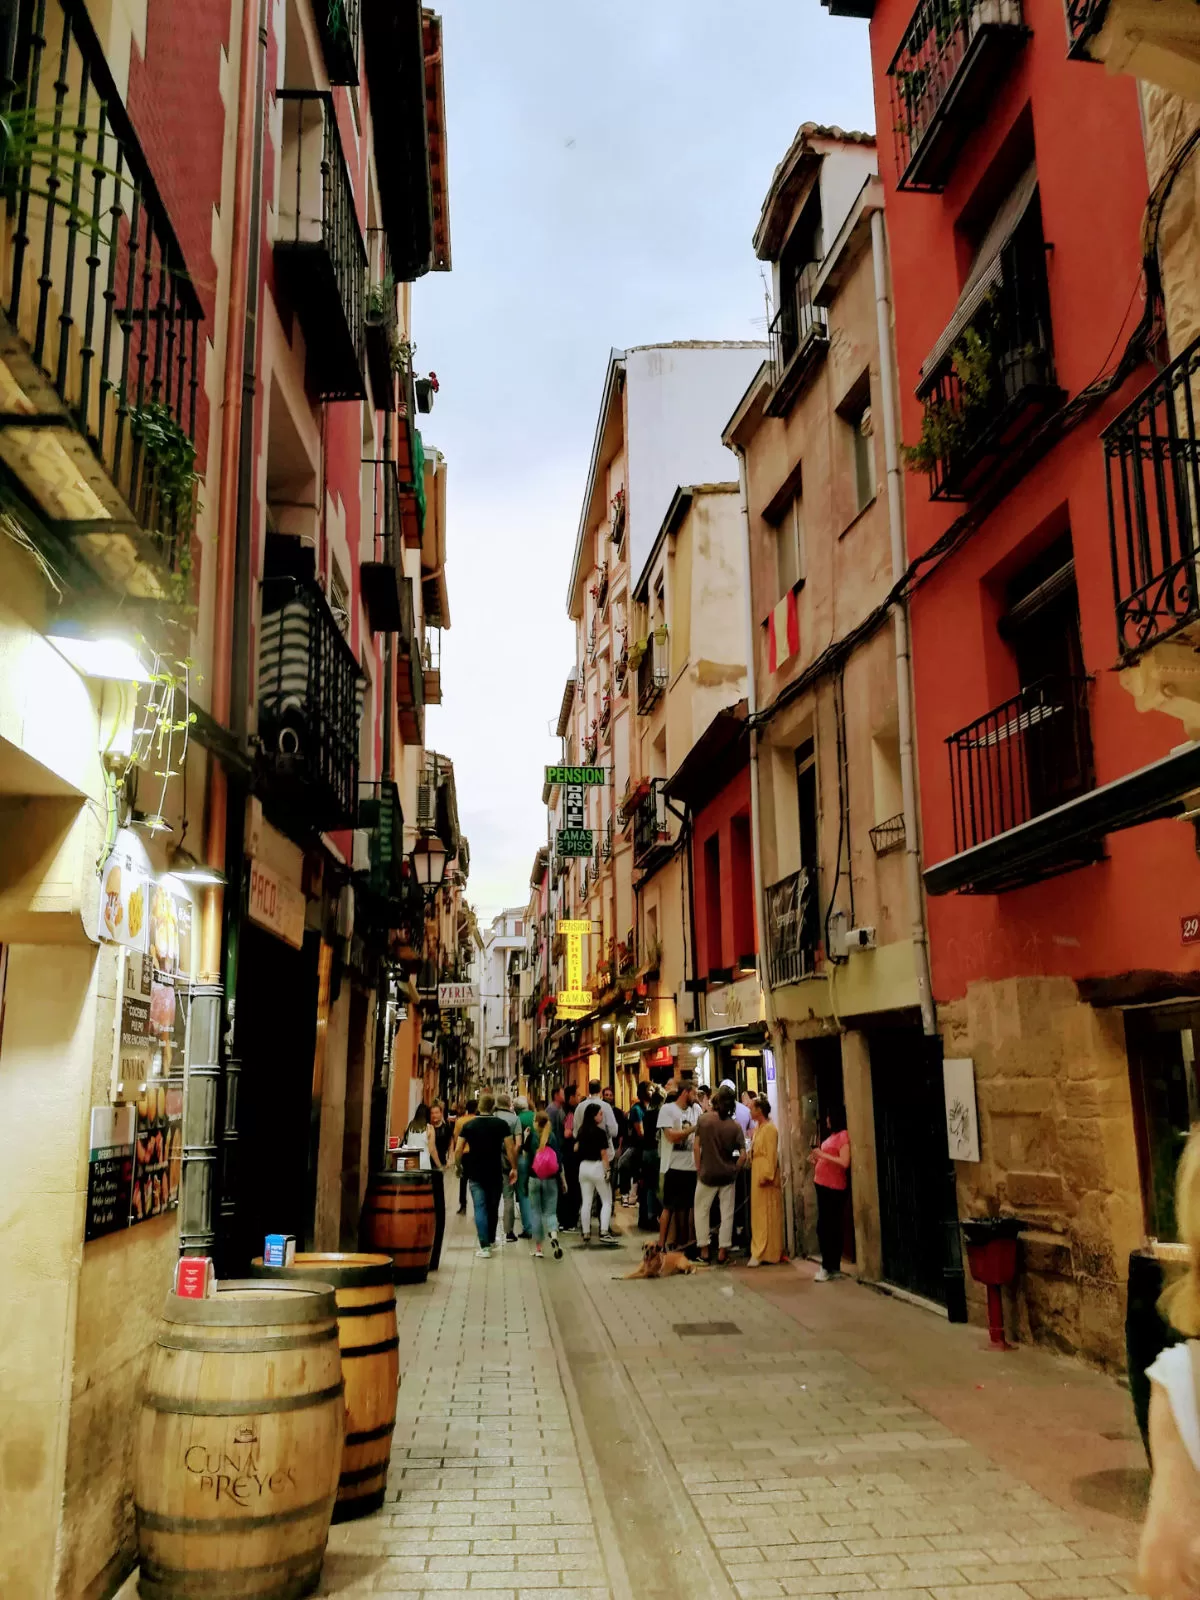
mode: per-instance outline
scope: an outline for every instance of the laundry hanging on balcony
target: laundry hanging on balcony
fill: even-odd
[[[920,368],[923,384],[933,378],[982,308],[989,294],[1003,283],[1004,250],[1025,217],[1036,196],[1038,185],[1036,166],[1032,163],[1022,174],[994,217],[980,244],[950,320]]]
[[[768,671],[774,673],[800,650],[797,590],[790,587],[786,594],[775,606],[767,619],[768,635]]]

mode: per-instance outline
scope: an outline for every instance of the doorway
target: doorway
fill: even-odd
[[[948,1302],[949,1226],[957,1230],[957,1206],[951,1203],[953,1179],[948,1150],[939,1040],[927,1040],[914,1028],[873,1029],[868,1033],[875,1128],[883,1280],[941,1305]]]
[[[238,968],[236,1038],[241,1070],[238,1086],[238,1171],[235,1186],[237,1212],[232,1241],[234,1257],[223,1275],[242,1273],[254,1256],[261,1254],[266,1232],[294,1233],[298,1248],[308,1248],[312,1236],[315,1171],[311,1171],[311,1124],[319,936],[307,933],[300,951],[245,920],[242,925]]]
[[[1146,1233],[1164,1242],[1178,1242],[1175,1196],[1176,1169],[1191,1127],[1200,1119],[1200,1089],[1198,1085],[1196,1053],[1200,1043],[1200,1006],[1194,1002],[1185,1005],[1157,1007],[1125,1013],[1127,1049],[1130,1063],[1135,1130]]]

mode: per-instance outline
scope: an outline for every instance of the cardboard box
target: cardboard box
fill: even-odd
[[[266,1236],[263,1255],[264,1265],[276,1267],[287,1267],[293,1265],[296,1251],[296,1236],[279,1234],[270,1234]]]

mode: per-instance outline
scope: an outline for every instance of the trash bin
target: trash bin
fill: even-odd
[[[1017,1242],[1023,1223],[1015,1217],[985,1217],[964,1221],[962,1226],[967,1248],[968,1263],[973,1279],[986,1287],[990,1346],[994,1350],[1010,1350],[1005,1338],[1001,1287],[1013,1283],[1017,1270]]]

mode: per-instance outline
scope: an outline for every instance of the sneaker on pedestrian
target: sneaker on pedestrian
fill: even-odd
[[[483,1246],[476,1250],[476,1257],[479,1259],[491,1259],[491,1247]]]
[[[823,1267],[819,1267],[815,1275],[814,1281],[819,1282],[833,1281],[841,1276],[840,1272],[829,1272]]]
[[[608,1244],[615,1244],[619,1243],[619,1237],[610,1231],[599,1235],[600,1242]]]
[[[542,1250],[539,1246],[533,1253],[533,1258],[538,1261],[545,1259]]]
[[[757,1268],[762,1265],[762,1261],[758,1258],[752,1255],[747,1262],[747,1268]]]
[[[517,1242],[517,1237],[515,1232],[510,1231],[505,1233],[505,1241],[511,1243]]]
[[[557,1236],[551,1236],[551,1243],[555,1259],[561,1259],[562,1255],[562,1250]]]

